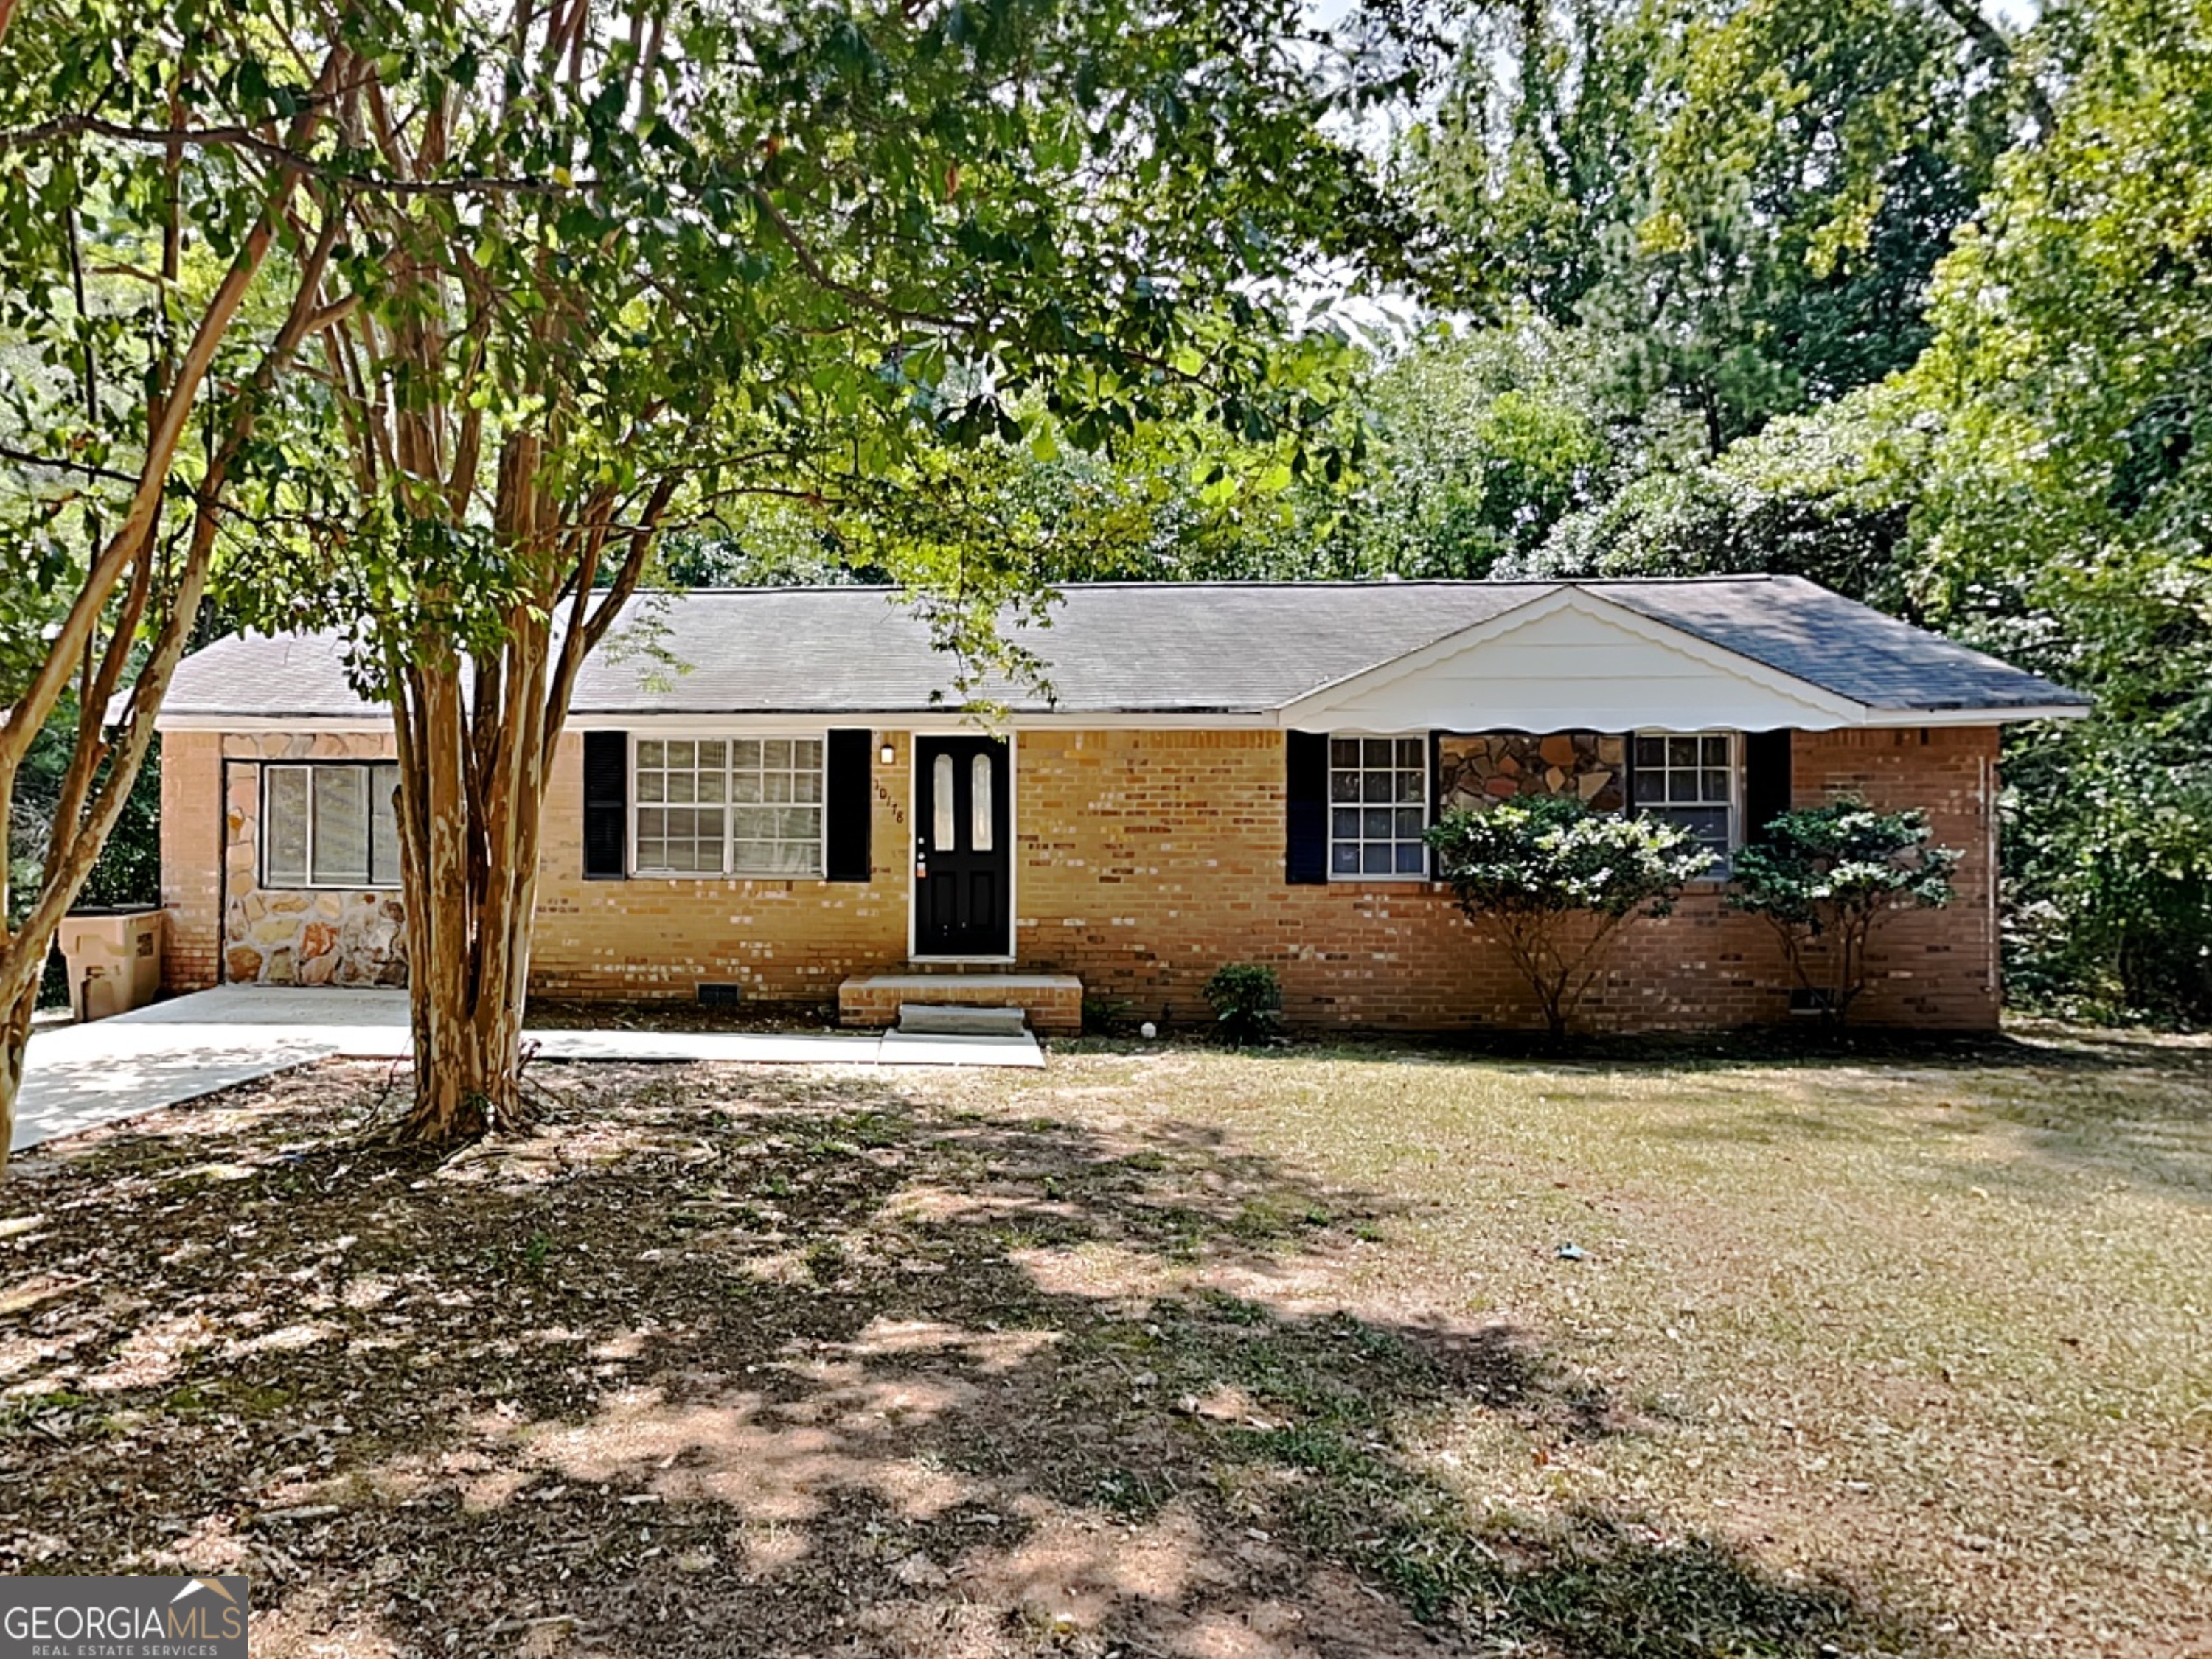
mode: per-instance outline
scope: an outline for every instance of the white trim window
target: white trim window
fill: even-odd
[[[1329,875],[1334,880],[1425,878],[1429,866],[1425,834],[1428,825],[1429,769],[1426,738],[1332,736],[1329,741]]]
[[[820,877],[824,868],[823,738],[814,736],[635,739],[632,753],[633,845],[637,874],[665,876]]]
[[[398,786],[398,767],[391,763],[270,765],[264,766],[260,885],[266,890],[397,888],[401,879],[394,799]]]
[[[1739,764],[1737,734],[1724,731],[1684,734],[1638,734],[1634,739],[1632,796],[1638,814],[1668,820],[1691,831],[1717,859],[1710,876],[1724,876],[1729,856],[1738,842]]]

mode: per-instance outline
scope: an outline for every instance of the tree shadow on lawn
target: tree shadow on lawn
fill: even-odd
[[[1189,1125],[1121,1139],[1093,1127],[919,1108],[881,1080],[716,1069],[568,1068],[542,1131],[440,1163],[331,1139],[368,1109],[368,1068],[333,1067],[270,1082],[28,1159],[5,1194],[12,1261],[0,1310],[0,1571],[246,1571],[257,1591],[257,1652],[379,1654],[1392,1654],[1443,1648],[1572,1656],[1922,1652],[1938,1644],[1839,1583],[1784,1580],[1723,1543],[1626,1513],[1483,1519],[1420,1462],[1419,1437],[1454,1415],[1493,1413],[1556,1440],[1645,1431],[1509,1328],[1359,1318],[1328,1308],[1328,1273],[1382,1211],[1373,1196],[1324,1190]]]

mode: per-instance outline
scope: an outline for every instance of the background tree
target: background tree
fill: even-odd
[[[1577,0],[1572,3],[1476,11],[1467,21],[1445,96],[1407,143],[1405,162],[1475,270],[1510,284],[1557,326],[1584,329],[1626,398],[1678,405],[1698,421],[1710,457],[1771,419],[1834,398],[1911,363],[1929,338],[1924,316],[1929,273],[1974,207],[2035,90],[1995,25],[1917,0]]]
[[[1900,909],[1944,906],[1953,896],[1949,878],[1960,856],[1956,850],[1932,845],[1927,816],[1918,810],[1881,811],[1856,800],[1842,800],[1779,815],[1735,856],[1729,905],[1766,919],[1779,938],[1799,986],[1816,994],[1823,1022],[1842,1024],[1868,981],[1868,943],[1881,918]]]
[[[2047,136],[2011,157],[1976,229],[1943,266],[1936,293],[1936,339],[1907,383],[1936,440],[1915,516],[1930,610],[1953,630],[2000,647],[2098,695],[2093,719],[2026,734],[2007,753],[2015,897],[2021,908],[2058,905],[2069,925],[2033,935],[2037,974],[2098,997],[2192,1019],[2212,1018],[2212,902],[2193,875],[2212,854],[2212,7],[2106,0],[2093,8],[2054,12],[2041,24],[2041,51],[2063,78]]]
[[[1800,325],[1765,302],[1722,325],[1712,337],[1758,356],[1785,346],[1810,408],[1771,417],[1708,460],[1628,466],[1501,573],[1644,576],[1770,569],[1801,574],[2052,675],[2098,697],[2091,720],[2008,732],[2005,753],[2009,974],[2021,991],[2194,1019],[2212,1018],[2212,906],[2195,875],[2212,855],[2212,585],[2205,416],[2212,401],[2212,320],[2205,273],[2210,9],[2112,0],[2047,10],[2019,35],[1958,3],[1928,10],[1845,5],[1826,21],[1800,7],[1723,1],[1680,11],[1681,55],[1648,60],[1680,102],[1593,129],[1601,107],[1637,111],[1627,62],[1589,47],[1601,72],[1565,82],[1576,110],[1522,130],[1445,116],[1436,133],[1473,143],[1472,157],[1433,144],[1421,155],[1443,188],[1466,172],[1474,204],[1495,204],[1504,224],[1545,223],[1507,184],[1583,178],[1563,157],[1607,155],[1592,131],[1618,134],[1636,203],[1604,210],[1641,225],[1686,188],[1677,217],[1694,227],[1700,179],[1722,168],[1748,183],[1798,152],[1795,98],[1832,153],[1805,176],[1820,188],[1770,198],[1805,207],[1786,289],[1843,305],[1811,261],[1830,256],[1887,295],[1863,330]],[[1657,271],[1643,251],[1615,265],[1542,258],[1545,248],[1620,246],[1582,232],[1506,242],[1498,263],[1604,291],[1606,270]],[[1828,70],[1888,64],[1843,125],[1819,114]],[[1598,42],[1659,14],[1601,12],[1540,25]],[[1917,149],[1950,171],[1942,191],[1905,191],[1893,167]],[[1931,113],[1901,148],[1871,138],[1925,100]],[[1925,39],[1923,66],[1857,34]],[[1888,237],[1883,216],[1917,201],[1910,236]],[[1819,369],[1809,354],[1821,339],[1861,343]],[[1571,187],[1555,208],[1597,214],[1605,201]],[[1778,236],[1794,219],[1778,208],[1758,222]]]
[[[1688,830],[1658,819],[1595,812],[1571,796],[1538,797],[1446,812],[1428,834],[1440,878],[1451,887],[1467,915],[1491,928],[1535,994],[1552,1041],[1562,1039],[1620,928],[1636,917],[1668,915],[1683,886],[1708,870],[1714,860]]]
[[[1539,546],[1502,564],[1498,574],[1533,577],[1636,578],[1770,572],[1802,576],[1915,622],[1927,622],[1925,552],[1914,532],[1914,517],[1935,434],[1915,419],[1910,398],[1889,386],[1863,389],[1808,415],[1781,417],[1709,463],[1644,472],[1605,501],[1561,519]]]

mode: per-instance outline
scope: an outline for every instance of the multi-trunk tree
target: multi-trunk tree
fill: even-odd
[[[424,3],[394,6],[380,51],[357,67],[360,117],[341,177],[347,241],[322,280],[323,307],[337,309],[247,495],[258,532],[238,549],[232,597],[253,622],[342,629],[357,685],[393,717],[416,1063],[410,1137],[462,1137],[515,1117],[543,802],[575,677],[646,577],[660,534],[708,521],[719,501],[767,495],[806,503],[864,495],[911,474],[917,456],[1026,440],[1048,426],[1056,443],[1092,450],[1194,420],[1267,444],[1327,418],[1310,387],[1330,349],[1325,335],[1291,338],[1277,296],[1323,259],[1401,241],[1357,158],[1322,135],[1333,95],[1316,86],[1297,7],[1278,0],[746,6],[581,0],[497,15]],[[904,570],[896,541],[882,554],[962,639],[988,637],[991,607],[1034,580],[1024,570],[927,555]]]
[[[320,293],[340,224],[318,172],[357,58],[343,44],[317,42],[251,80],[228,68],[263,24],[246,9],[222,16],[190,6],[149,20],[116,7],[40,4],[0,7],[0,167],[7,172],[0,229],[0,823],[15,821],[18,782],[42,734],[65,751],[35,840],[41,849],[24,892],[9,894],[8,861],[0,858],[0,1171],[3,1169],[38,987],[59,920],[80,894],[147,757],[161,697],[192,632],[218,539],[226,489],[253,444],[257,410],[304,341],[331,321]]]

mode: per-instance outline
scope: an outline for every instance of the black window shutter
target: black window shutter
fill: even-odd
[[[621,731],[586,731],[583,735],[583,812],[584,876],[589,879],[621,879],[627,876],[629,752],[628,733]]]
[[[834,729],[828,732],[825,750],[825,878],[833,881],[868,882],[872,877],[871,822],[872,817],[872,732],[866,729]]]
[[[1790,729],[1746,733],[1744,740],[1744,830],[1747,842],[1759,842],[1771,821],[1790,809],[1792,789]]]
[[[1328,740],[1326,734],[1292,731],[1286,733],[1286,882],[1298,884],[1325,884],[1328,878]]]

